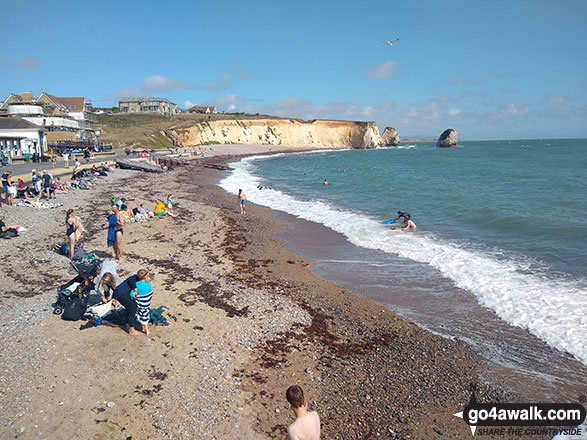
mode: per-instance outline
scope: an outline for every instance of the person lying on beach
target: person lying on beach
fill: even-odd
[[[308,411],[308,406],[302,388],[296,384],[288,388],[286,392],[286,398],[297,419],[287,427],[287,433],[290,440],[320,440],[320,419],[317,411]]]
[[[0,233],[2,233],[6,232],[10,230],[15,230],[13,231],[18,232],[19,226],[17,225],[6,225],[4,221],[4,217],[0,215]]]
[[[151,283],[154,277],[153,271],[149,271],[145,276],[144,280],[137,282],[133,297],[136,303],[136,314],[135,316],[137,323],[141,325],[143,333],[148,336],[149,334],[148,326],[150,313],[149,309],[152,301],[153,291]],[[136,334],[131,329],[131,334]]]
[[[118,273],[119,265],[115,260],[105,260],[101,263],[99,274],[95,281],[95,290],[101,297],[104,304],[112,299],[112,295],[119,281]]]
[[[136,289],[137,282],[144,280],[148,272],[148,269],[140,269],[137,274],[129,277],[116,287],[113,293],[112,298],[119,302],[125,310],[126,324],[125,330],[130,334],[137,334],[139,333],[136,328],[136,307],[137,309],[136,301],[131,297],[131,293]]]

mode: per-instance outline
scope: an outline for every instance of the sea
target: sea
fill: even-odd
[[[399,313],[432,332],[465,343],[489,361],[493,369],[485,379],[507,385],[529,397],[573,401],[586,392],[587,362],[587,139],[542,139],[538,140],[464,141],[456,148],[437,148],[434,143],[411,143],[392,148],[318,151],[308,153],[250,157],[230,165],[235,168],[221,179],[220,186],[233,195],[241,188],[250,202],[272,208],[286,227],[276,234],[290,249],[310,260],[315,274],[350,288]],[[396,217],[398,211],[409,212],[418,229],[412,232],[400,230],[401,220],[386,225],[381,222]]]

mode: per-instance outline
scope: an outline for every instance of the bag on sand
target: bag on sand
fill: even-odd
[[[81,244],[80,245],[79,243],[74,245],[74,251],[73,260],[75,261],[79,261],[83,260],[86,256],[86,253]],[[62,255],[69,256],[69,243],[67,242],[60,247],[59,251]]]
[[[82,298],[78,297],[74,297],[66,303],[61,316],[63,320],[73,321],[77,321],[81,319],[86,311],[87,299]]]

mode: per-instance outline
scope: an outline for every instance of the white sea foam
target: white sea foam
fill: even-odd
[[[276,190],[270,189],[257,190],[262,180],[248,172],[255,167],[251,162],[260,157],[251,157],[233,165],[234,171],[220,182],[220,186],[230,193],[236,193],[242,187],[250,201],[292,214],[304,219],[322,224],[344,235],[353,244],[370,249],[376,249],[416,261],[429,264],[454,281],[456,285],[473,293],[480,304],[489,307],[502,319],[511,324],[525,329],[558,349],[570,353],[587,365],[587,291],[581,281],[557,281],[543,274],[533,274],[521,273],[525,264],[514,257],[502,257],[498,259],[487,253],[440,240],[422,231],[413,233],[395,230],[360,212],[338,209],[320,200],[300,200]]]

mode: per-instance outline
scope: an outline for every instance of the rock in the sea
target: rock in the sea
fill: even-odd
[[[382,135],[382,140],[385,146],[389,147],[398,146],[400,143],[400,138],[397,132],[397,130],[391,127],[386,127]]]
[[[440,136],[437,142],[437,147],[456,147],[457,145],[457,133],[455,129],[450,128],[446,130],[440,135]]]

